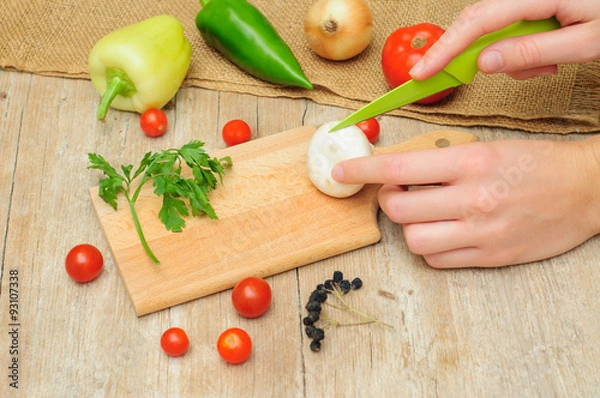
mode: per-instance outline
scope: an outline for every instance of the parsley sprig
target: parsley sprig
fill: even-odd
[[[162,197],[163,202],[158,216],[168,230],[180,233],[185,226],[184,218],[190,215],[188,204],[194,217],[205,214],[212,219],[218,219],[207,194],[216,188],[218,182],[222,183],[225,170],[233,165],[229,156],[219,159],[210,157],[204,149],[204,142],[193,140],[178,149],[169,149],[153,153],[147,152],[134,172],[132,164],[120,166],[120,172],[112,166],[100,155],[93,153],[88,154],[91,165],[87,169],[97,169],[103,171],[105,175],[99,182],[99,197],[117,211],[117,194],[123,193],[129,205],[134,223],[142,244],[148,254],[157,265],[161,263],[150,248],[146,240],[135,208],[135,204],[145,183],[152,180],[155,194]],[[184,163],[192,172],[192,177],[186,178],[181,174]],[[132,193],[133,181],[139,178],[139,183]]]

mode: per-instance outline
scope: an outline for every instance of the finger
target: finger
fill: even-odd
[[[459,249],[470,247],[478,247],[475,243],[476,239],[466,227],[466,223],[459,221],[439,221],[441,222],[403,224],[403,229],[406,242],[410,251],[416,254],[423,255],[429,255]]]
[[[332,177],[337,181],[343,183],[372,183],[402,185],[418,185],[444,183],[450,182],[458,178],[459,174],[455,166],[457,149],[464,146],[474,144],[467,144],[454,147],[401,153],[387,154],[351,159],[338,163],[332,171]]]
[[[531,70],[536,68],[560,64],[585,62],[600,58],[600,46],[588,46],[592,42],[597,42],[600,38],[600,33],[595,33],[589,26],[581,25],[574,25],[550,32],[541,33],[506,39],[493,44],[482,51],[478,59],[478,65],[480,70],[485,73],[507,73]]]
[[[551,66],[547,66],[525,70],[513,72],[506,73],[511,77],[516,80],[524,80],[535,77],[539,77],[552,75],[556,73],[558,68],[555,64]]]
[[[460,197],[459,189],[454,186],[448,186],[424,188],[409,191],[405,188],[394,185],[383,185],[380,189],[378,195],[378,201],[383,212],[394,222],[403,224],[410,223],[422,223],[426,222],[456,220],[461,218],[462,214],[460,200],[456,200]]]
[[[491,33],[506,27],[515,22],[526,19],[531,20],[545,19],[555,15],[557,9],[555,3],[542,0],[524,0],[517,6],[507,6],[504,2],[484,0],[466,7],[459,15],[454,22],[413,68],[410,73],[413,78],[419,80],[428,78],[439,72],[454,58],[480,37],[486,34]]]
[[[438,269],[451,269],[471,267],[483,267],[487,268],[508,266],[517,264],[521,264],[525,261],[517,260],[501,255],[495,255],[484,248],[478,247],[467,247],[436,253],[428,254],[423,256],[426,262],[432,267]]]
[[[453,269],[471,267],[493,267],[500,266],[500,264],[492,264],[485,257],[482,250],[480,248],[472,247],[464,248],[452,250],[445,252],[430,254],[423,256],[426,262],[432,267],[438,269]]]

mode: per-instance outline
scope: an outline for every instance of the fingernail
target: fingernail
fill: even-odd
[[[344,177],[344,171],[342,167],[338,165],[335,165],[331,172],[331,177],[332,175],[333,179],[339,182],[342,182]]]
[[[414,78],[419,76],[418,75],[424,70],[425,65],[423,61],[421,60],[420,60],[413,66],[409,72],[409,75]]]
[[[492,73],[500,71],[503,68],[504,64],[502,56],[499,51],[489,51],[484,54],[481,59],[481,68],[482,72],[487,73]]]

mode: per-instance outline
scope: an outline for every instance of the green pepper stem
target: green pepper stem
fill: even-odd
[[[200,0],[200,3],[202,7],[204,7],[212,0]]]
[[[97,110],[97,117],[100,121],[104,119],[112,102],[117,95],[120,95],[124,97],[130,97],[137,91],[133,83],[124,71],[117,68],[110,68],[106,68],[107,88],[102,98]]]
[[[116,77],[111,80],[109,85],[107,89],[103,95],[100,103],[97,110],[97,117],[100,121],[104,119],[108,111],[110,105],[116,96],[126,88],[127,84],[126,82],[118,77]]]

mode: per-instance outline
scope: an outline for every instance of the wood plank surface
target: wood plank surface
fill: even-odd
[[[321,193],[311,183],[307,173],[306,156],[309,142],[316,130],[314,126],[303,126],[212,153],[213,158],[229,157],[235,165],[226,172],[222,182],[209,196],[218,218],[214,220],[207,217],[188,217],[183,231],[176,233],[167,230],[157,217],[162,201],[153,192],[154,188],[148,184],[143,186],[135,203],[136,213],[148,245],[161,263],[157,266],[144,249],[134,225],[130,209],[123,195],[119,197],[116,211],[98,196],[98,186],[90,190],[92,202],[115,261],[138,315],[143,315],[231,288],[240,280],[248,276],[267,277],[378,242],[381,235],[376,220],[378,186],[368,185],[350,198],[336,199]],[[439,130],[426,133],[395,145],[376,148],[381,153],[414,150],[436,149],[438,144],[456,145],[477,140],[476,135],[452,130]]]
[[[380,235],[376,220],[376,187],[370,187],[343,202],[326,196],[313,187],[306,172],[305,153],[315,128],[311,125],[251,141],[246,144],[212,153],[215,158],[230,156],[234,164],[216,190],[209,195],[219,220],[213,220],[206,217],[186,218],[186,226],[181,233],[173,233],[167,230],[157,217],[162,201],[156,197],[151,186],[144,186],[136,203],[137,213],[149,245],[161,263],[157,266],[144,251],[134,227],[129,208],[122,196],[116,212],[99,198],[97,186],[90,191],[93,204],[115,260],[139,316],[233,287],[237,281],[252,275],[266,277],[379,241]]]
[[[87,169],[87,152],[103,153],[117,163],[135,163],[145,152],[181,145],[191,139],[202,139],[211,153],[224,148],[219,132],[225,122],[238,117],[250,123],[254,139],[302,126],[317,125],[346,116],[351,111],[302,100],[263,98],[191,88],[180,91],[167,112],[171,124],[167,135],[151,140],[140,132],[136,114],[111,111],[104,123],[94,120],[98,97],[88,80],[61,79],[0,70],[0,256],[2,275],[0,294],[0,396],[61,397],[116,396],[301,397],[350,396],[457,397],[591,397],[600,396],[600,285],[599,281],[600,241],[597,237],[563,255],[543,261],[499,269],[434,270],[406,247],[401,228],[379,212],[376,218],[382,235],[378,243],[266,278],[273,290],[273,305],[261,319],[243,319],[233,310],[228,290],[138,318],[90,202],[89,190],[97,184],[98,175]],[[301,326],[304,304],[315,285],[330,277],[334,270],[342,270],[347,277],[361,276],[365,287],[349,298],[352,304],[394,327],[375,324],[329,329],[320,353],[311,352]],[[91,242],[105,254],[105,267],[99,279],[87,284],[76,284],[64,272],[64,258],[72,245]],[[254,350],[248,362],[235,367],[221,361],[214,347],[219,334],[228,327],[243,327],[253,338]],[[391,145],[442,126],[387,116],[381,118],[380,146]],[[160,334],[170,326],[183,326],[191,339],[190,351],[181,358],[168,358],[159,347]],[[525,133],[494,128],[468,128],[484,141],[512,138],[563,140],[582,140],[586,135],[561,136]],[[11,387],[11,374],[18,377],[18,389]]]

